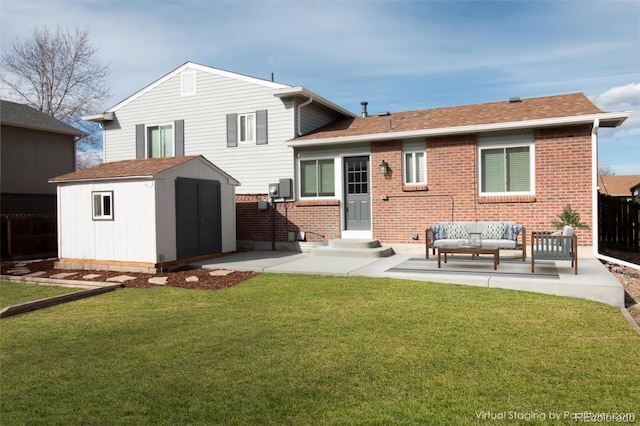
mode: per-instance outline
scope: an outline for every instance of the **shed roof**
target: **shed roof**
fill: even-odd
[[[78,136],[83,136],[87,134],[76,128],[50,116],[28,105],[13,102],[5,100],[0,100],[0,122],[4,125],[40,130],[56,133]]]
[[[499,126],[505,123],[518,123],[524,126],[527,123],[543,125],[558,125],[564,122],[581,122],[572,118],[583,117],[585,122],[592,122],[595,117],[600,118],[600,125],[604,127],[614,127],[620,125],[627,117],[629,113],[605,113],[596,106],[582,93],[523,99],[517,99],[488,103],[428,109],[362,117],[349,118],[331,123],[303,136],[293,139],[291,143],[298,146],[303,146],[305,141],[329,139],[351,139],[356,140],[360,137],[385,138],[418,136],[420,131],[426,135],[438,132],[444,134],[453,129],[470,132],[475,128],[481,128],[485,131],[496,130],[509,126]]]
[[[152,178],[162,172],[196,159],[200,159],[224,175],[234,184],[238,185],[239,182],[216,166],[201,155],[194,155],[190,156],[185,156],[127,160],[104,163],[97,166],[77,171],[49,179],[49,183],[56,183],[86,181],[141,178]]]
[[[630,189],[640,184],[640,175],[610,175],[608,176],[599,176],[599,180],[598,184],[600,193],[606,194],[612,196],[625,196],[630,197],[632,194]]]

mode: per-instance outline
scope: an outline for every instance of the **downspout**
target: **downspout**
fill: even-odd
[[[592,156],[592,226],[593,254],[595,258],[608,262],[636,269],[640,269],[640,265],[635,264],[622,260],[603,255],[599,253],[599,220],[598,197],[598,148],[597,144],[599,125],[599,120],[597,117],[594,121],[591,134]]]
[[[313,101],[313,96],[309,94],[309,98],[304,102],[297,107],[297,130],[296,132],[297,136],[302,136],[301,127],[301,108],[304,107],[309,104]]]

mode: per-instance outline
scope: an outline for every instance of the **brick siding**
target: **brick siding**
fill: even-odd
[[[428,226],[443,221],[514,221],[527,227],[527,231],[552,230],[551,221],[556,219],[568,203],[580,213],[582,222],[592,225],[591,164],[591,127],[587,125],[536,130],[534,134],[536,179],[534,196],[510,196],[482,197],[478,196],[476,135],[460,135],[431,138],[427,139],[427,186],[403,186],[402,167],[402,141],[372,142],[370,160],[373,237],[386,244],[401,243],[423,243],[424,231]],[[326,235],[324,239],[340,238],[340,200],[323,201],[299,201],[276,204],[276,241],[287,241],[287,231],[311,231]],[[271,206],[265,211],[258,211],[258,199],[267,199],[266,195],[237,195],[237,240],[271,241]],[[592,230],[577,230],[579,245],[592,245]],[[380,175],[377,167],[383,160],[389,164],[389,175]],[[308,234],[307,241],[321,240],[316,235]],[[414,232],[420,235],[418,242],[412,239]]]

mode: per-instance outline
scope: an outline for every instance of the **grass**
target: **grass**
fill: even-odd
[[[65,287],[29,284],[0,280],[0,308],[35,300],[79,291],[79,289]]]
[[[263,274],[240,285],[221,291],[202,291],[171,288],[125,289],[0,321],[1,424],[65,425],[206,424],[474,424],[488,422],[486,413],[523,416],[522,425],[531,413],[598,411],[614,413],[634,412],[640,418],[637,400],[640,390],[640,339],[615,308],[594,302],[514,291],[388,279]]]

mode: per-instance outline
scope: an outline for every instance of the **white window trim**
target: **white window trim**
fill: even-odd
[[[477,149],[477,176],[478,192],[480,196],[507,196],[530,195],[535,195],[535,189],[536,185],[535,178],[535,143],[531,134],[531,140],[527,142],[523,140],[508,142],[478,142]],[[516,147],[529,147],[530,165],[530,190],[528,191],[482,192],[482,151],[486,149],[507,148],[513,148]]]
[[[239,113],[237,116],[237,138],[238,144],[243,143],[256,143],[257,124],[256,119],[257,121],[256,112],[251,112],[249,113]],[[253,118],[252,135],[252,139],[241,140],[241,134],[242,130],[241,119],[243,117],[247,117],[250,116]]]
[[[165,157],[159,157],[162,158],[166,158],[175,157],[176,147],[176,140],[175,127],[174,122],[170,122],[166,123],[154,124],[149,125],[145,125],[145,158],[153,158],[149,156],[149,149],[148,130],[149,128],[167,126],[171,126],[171,131],[173,136],[172,139],[172,145],[173,143],[172,150],[173,152],[171,156]]]
[[[114,220],[114,209],[113,211],[114,204],[113,195],[113,191],[92,191],[91,194],[92,219],[96,221],[110,221]],[[109,198],[110,214],[105,215],[103,211],[103,199],[108,196]],[[95,199],[96,196],[100,196],[100,214],[96,214],[96,210]]]
[[[427,173],[426,166],[427,168],[426,155],[426,150],[410,150],[402,152],[403,162],[403,168],[402,172],[403,178],[403,183],[405,186],[418,185],[425,185],[427,182]],[[407,154],[411,154],[411,160],[414,166],[414,182],[407,182],[407,176],[406,172],[407,168],[406,160]],[[422,159],[424,172],[424,181],[417,181],[418,176],[417,175],[418,169],[416,166],[416,154],[420,154],[424,154]]]
[[[342,181],[341,175],[342,171],[342,167],[339,167],[341,159],[340,157],[316,156],[305,156],[297,159],[297,173],[299,177],[298,181],[297,190],[298,199],[311,200],[333,200],[342,195],[339,190],[340,184]],[[308,196],[302,195],[302,168],[301,163],[307,161],[317,161],[320,160],[334,160],[334,195],[328,196]]]

